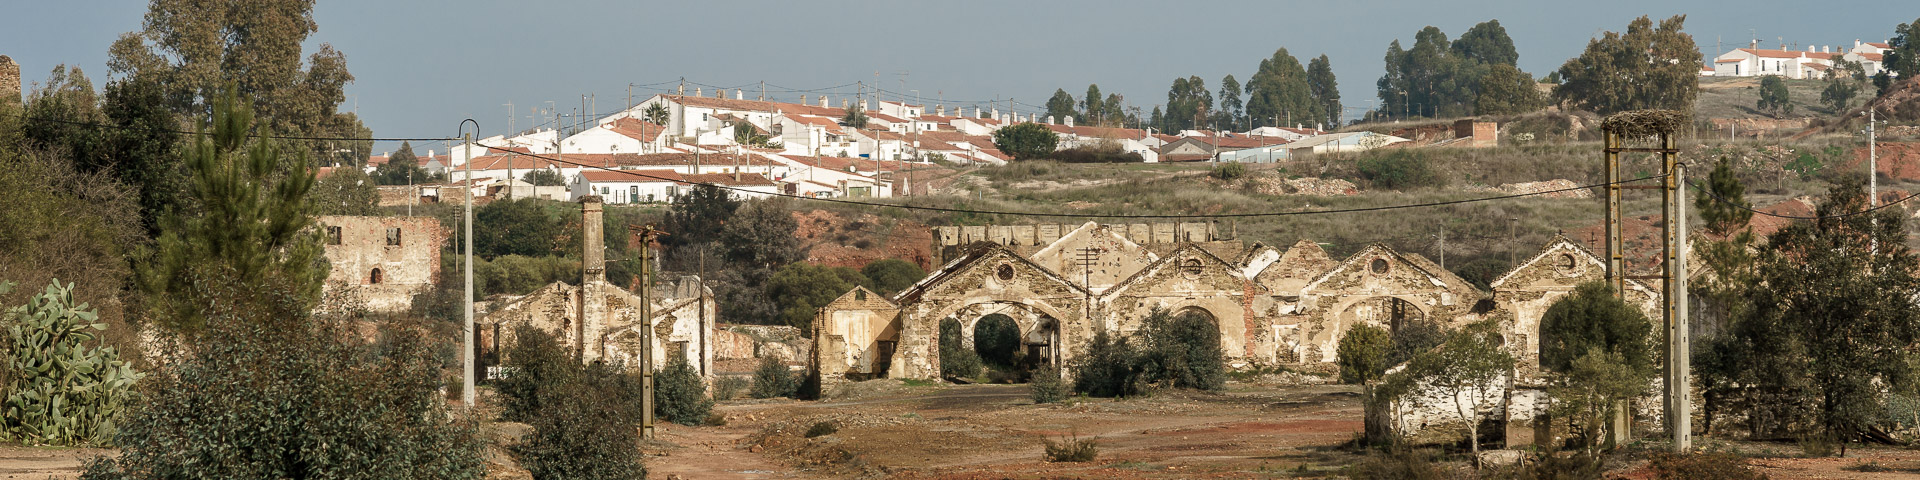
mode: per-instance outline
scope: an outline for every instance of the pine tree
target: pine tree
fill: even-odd
[[[273,277],[289,284],[297,302],[315,303],[327,271],[306,196],[316,182],[304,155],[286,159],[270,138],[248,139],[249,127],[253,125],[251,109],[230,92],[217,96],[210,124],[186,151],[192,177],[186,200],[193,208],[176,210],[163,221],[156,247],[138,266],[140,285],[153,303],[156,321],[181,333],[198,331],[206,321],[201,300],[213,292],[202,291],[204,280],[217,277],[236,278],[243,284],[254,284]]]

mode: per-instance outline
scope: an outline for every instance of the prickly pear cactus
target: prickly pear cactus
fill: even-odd
[[[11,439],[34,444],[75,445],[110,445],[116,430],[114,424],[131,393],[132,383],[140,377],[111,347],[94,346],[95,332],[107,328],[87,304],[73,304],[72,283],[63,287],[56,279],[43,293],[31,296],[27,304],[8,309],[0,318],[5,330],[6,366],[9,380],[0,409],[4,414],[4,434]]]

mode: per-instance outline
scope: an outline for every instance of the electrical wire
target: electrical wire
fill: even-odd
[[[250,134],[246,137],[253,138],[263,138],[293,140],[338,141],[438,141],[461,140],[457,137],[442,138],[438,137],[326,137]],[[164,129],[127,125],[119,125],[48,118],[32,117],[21,114],[20,118],[27,121],[57,123],[98,128],[105,128],[179,134],[186,135],[212,135],[212,132],[204,132]]]
[[[766,195],[829,203],[950,213],[1065,218],[1122,218],[1189,219],[1270,217],[1370,212],[1442,206],[1482,202],[1542,195],[1607,186],[1609,182],[1534,192],[1468,199],[1410,204],[1338,209],[1226,214],[1073,214],[988,210],[891,204],[829,198],[820,198],[776,192],[766,192],[704,182],[687,182],[683,180],[650,175],[631,170],[622,170],[561,159],[538,154],[516,153],[517,156],[541,159],[572,166],[622,174],[639,178],[684,183],[752,194]],[[1654,175],[1618,182],[1624,184],[1662,178],[1666,175]]]
[[[1687,185],[1707,195],[1714,200],[1720,203],[1755,214],[1778,218],[1800,220],[1816,220],[1842,218],[1870,213],[1892,207],[1920,196],[1920,193],[1911,194],[1897,200],[1863,210],[1839,214],[1807,216],[1779,214],[1755,209],[1750,206],[1731,201],[1691,181],[1686,181]]]

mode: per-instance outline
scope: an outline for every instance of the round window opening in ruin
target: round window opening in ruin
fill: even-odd
[[[1389,263],[1384,258],[1376,258],[1371,261],[1370,266],[1371,271],[1376,274],[1386,274],[1389,270]]]
[[[997,267],[996,272],[997,277],[1002,280],[1012,280],[1014,276],[1014,269],[1009,265],[1004,264]]]
[[[1184,274],[1190,277],[1197,276],[1202,272],[1202,262],[1198,259],[1189,259],[1182,262],[1181,269]]]
[[[1562,253],[1556,263],[1559,269],[1567,273],[1574,273],[1578,265],[1574,256],[1567,253]]]

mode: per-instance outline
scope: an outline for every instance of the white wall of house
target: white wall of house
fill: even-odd
[[[658,153],[661,149],[661,145],[648,143],[632,137],[613,131],[607,123],[582,131],[562,141],[562,151],[566,153]]]

